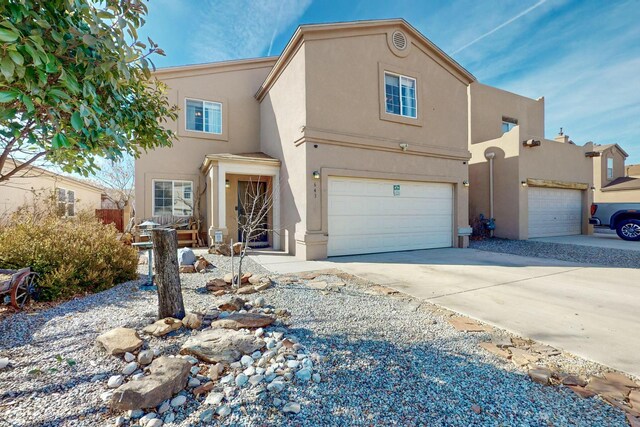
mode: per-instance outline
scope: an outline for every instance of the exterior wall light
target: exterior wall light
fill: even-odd
[[[225,186],[226,188],[230,188],[231,186],[230,181],[228,180],[225,181]]]
[[[470,185],[468,180],[464,180],[463,183],[463,184],[465,187],[469,187],[469,185]]]
[[[591,186],[590,188],[592,192],[595,192],[596,191],[596,187],[595,186]]]
[[[522,187],[527,187],[528,185],[527,181],[524,180],[522,181],[521,182]]]
[[[318,171],[313,171],[312,174],[313,178],[316,179],[320,179],[320,172]]]

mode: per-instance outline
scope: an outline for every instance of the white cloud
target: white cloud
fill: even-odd
[[[257,57],[269,53],[274,54],[280,53],[271,51],[275,39],[280,33],[296,23],[310,4],[312,0],[211,0],[203,3],[197,31],[192,32],[193,37],[190,46],[193,52],[194,60],[202,62],[244,58]]]

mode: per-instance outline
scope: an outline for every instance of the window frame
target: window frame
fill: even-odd
[[[614,158],[612,157],[607,157],[606,160],[606,174],[607,180],[612,180],[614,179],[613,174],[614,176]],[[611,167],[609,167],[609,163],[611,163]]]
[[[182,217],[187,218],[193,216],[194,212],[194,207],[192,206],[191,210],[191,214],[186,215],[182,214],[174,214],[175,202],[175,194],[174,187],[175,183],[187,183],[191,185],[191,202],[194,203],[194,182],[190,180],[170,179],[165,179],[160,178],[152,180],[151,190],[152,206],[152,216],[157,217],[167,216],[164,214],[156,214],[156,207],[155,186],[157,182],[170,182],[171,184],[172,197],[171,198],[171,216],[178,217]]]
[[[503,116],[502,115],[501,130],[503,134],[509,132],[515,127],[519,125],[517,119],[509,117]],[[506,131],[503,130],[505,124],[509,125],[509,129]]]
[[[69,218],[74,218],[76,215],[76,203],[77,201],[75,196],[76,192],[75,190],[71,190],[61,187],[56,187],[56,203],[61,216]],[[73,214],[69,216],[69,208],[71,205]],[[64,204],[64,211],[61,210],[61,204]],[[62,199],[60,198],[62,192],[64,194]],[[70,194],[74,198],[70,201]]]
[[[417,78],[406,75],[399,73],[386,70],[383,73],[384,101],[385,113],[394,116],[401,117],[406,119],[417,120],[419,116],[418,103],[418,91]],[[400,114],[387,111],[387,104],[386,79],[387,75],[395,77],[398,77],[399,87]],[[402,90],[402,79],[413,80],[414,86],[415,116],[406,115],[402,113],[403,108],[402,99],[403,101]]]
[[[184,97],[184,132],[192,132],[207,135],[220,136],[224,135],[225,126],[224,125],[224,110],[223,102],[217,101],[213,101],[189,97]],[[212,104],[216,104],[220,106],[220,132],[209,132],[204,130],[204,109],[206,103]],[[203,130],[188,129],[188,114],[187,105],[188,101],[202,102],[203,116]]]

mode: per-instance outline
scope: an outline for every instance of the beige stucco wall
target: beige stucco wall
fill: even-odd
[[[474,144],[502,137],[502,116],[517,119],[522,134],[540,137],[544,136],[544,97],[536,100],[479,83],[474,81],[469,88],[469,104],[472,112],[469,123],[470,135],[470,143]]]
[[[602,152],[600,157],[593,157],[594,183],[595,187],[594,198],[594,203],[628,203],[626,202],[636,203],[640,202],[640,189],[619,190],[615,189],[602,189],[607,185],[617,178],[623,177],[628,175],[633,176],[635,169],[631,169],[631,174],[629,174],[629,168],[625,164],[626,157],[615,145],[608,148]],[[613,179],[607,179],[607,158],[613,158]]]
[[[206,154],[256,152],[260,150],[260,107],[254,96],[275,60],[268,58],[262,60],[237,61],[199,66],[159,70],[156,76],[168,85],[168,98],[171,103],[179,106],[178,120],[168,123],[167,127],[177,133],[178,140],[170,148],[159,148],[143,154],[135,163],[136,213],[138,222],[152,216],[152,183],[154,179],[188,180],[194,183],[194,195],[197,191],[199,182],[204,185],[206,178],[199,172]],[[223,135],[216,135],[185,131],[185,98],[189,98],[222,103],[223,117]],[[212,210],[206,207],[215,206],[216,199],[211,200],[208,194],[201,204],[201,215],[206,220],[205,231],[211,220],[210,215]],[[209,190],[218,182],[207,182]]]
[[[14,211],[19,207],[27,203],[33,202],[34,198],[44,197],[48,197],[54,193],[56,188],[60,188],[74,191],[76,200],[76,211],[83,209],[88,209],[93,210],[101,208],[101,190],[92,186],[86,185],[75,180],[66,178],[62,176],[34,171],[31,176],[25,177],[13,178],[6,182],[0,183],[0,216],[7,214]]]
[[[307,113],[305,46],[303,45],[296,52],[283,72],[260,103],[260,127],[261,151],[281,161],[280,180],[281,230],[276,230],[276,238],[281,237],[281,248],[301,257],[305,257],[306,247],[305,237],[306,223],[306,188],[305,183],[307,171],[305,158],[307,146],[294,144],[301,138],[306,121]],[[300,244],[296,245],[296,239],[300,240]]]
[[[490,217],[489,176],[489,161],[485,158],[486,152],[494,152],[494,217],[496,221],[495,236],[513,239],[528,239],[528,191],[530,187],[521,185],[522,181],[532,179],[586,185],[587,189],[582,191],[583,197],[583,206],[582,221],[584,234],[588,234],[592,231],[588,223],[590,205],[593,199],[593,193],[590,189],[593,184],[592,159],[584,155],[593,149],[592,143],[581,146],[544,139],[523,133],[518,125],[498,139],[469,145],[473,156],[470,162],[470,216],[475,219],[481,212],[486,217]],[[524,147],[521,142],[529,139],[540,140],[541,145],[536,147]]]

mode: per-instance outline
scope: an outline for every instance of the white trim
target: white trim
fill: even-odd
[[[161,215],[157,215],[155,211],[155,182],[172,182],[172,204],[171,211],[172,209],[171,215],[177,217],[183,217],[187,218],[193,216],[193,206],[191,215],[178,215],[174,214],[174,194],[173,183],[187,183],[191,184],[192,203],[193,202],[194,192],[194,182],[189,180],[182,180],[166,179],[158,178],[156,179],[152,179],[151,193],[152,199],[152,216],[163,216]]]
[[[383,77],[385,104],[385,113],[389,114],[417,120],[418,116],[418,96],[417,79],[413,77],[408,76],[401,74],[388,71],[384,70]],[[399,90],[400,110],[400,114],[395,113],[387,111],[386,94],[386,76],[387,74],[391,76],[396,76],[399,80]],[[402,78],[410,80],[414,82],[414,89],[415,111],[415,116],[406,115],[402,113]]]
[[[243,164],[218,161],[218,228],[222,229],[226,228],[226,188],[225,183],[227,174],[236,174],[266,176],[273,177],[272,191],[274,192],[273,197],[273,229],[280,234],[280,193],[279,176],[280,170],[279,166],[260,165],[252,164]],[[280,250],[280,235],[273,237],[273,250]]]
[[[606,176],[607,180],[613,180],[614,178],[614,158],[612,157],[607,157],[606,160]],[[609,168],[609,162],[611,162],[611,168]],[[609,171],[611,171],[611,176],[609,175]]]
[[[201,99],[184,97],[184,130],[187,132],[196,132],[205,134],[222,135],[224,131],[223,129],[224,125],[223,114],[223,103],[218,101],[210,101]],[[195,101],[203,103],[203,130],[188,129],[187,126],[188,121],[187,112],[187,101]],[[216,104],[220,106],[220,132],[209,132],[205,131],[204,118],[204,114],[205,104]]]

